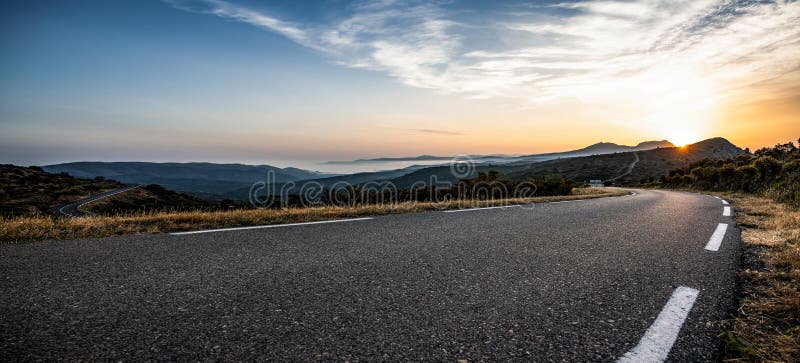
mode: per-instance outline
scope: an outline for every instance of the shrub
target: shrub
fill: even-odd
[[[736,191],[769,195],[776,200],[800,206],[800,149],[791,143],[779,144],[771,148],[764,148],[756,151],[754,155],[739,155],[732,159],[725,160],[719,159],[706,159],[692,164],[685,168],[670,171],[668,175],[660,179],[662,185],[668,187],[691,187],[708,190],[721,191]]]

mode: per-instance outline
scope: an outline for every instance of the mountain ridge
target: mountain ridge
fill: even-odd
[[[256,180],[264,180],[270,172],[276,182],[285,182],[305,180],[333,176],[337,175],[305,170],[293,167],[281,168],[268,165],[251,165],[236,163],[227,163],[223,164],[204,162],[189,162],[185,163],[169,162],[74,162],[40,166],[43,170],[52,173],[64,173],[81,178],[93,178],[99,176],[130,184],[156,184],[175,191],[190,193],[198,196],[207,197],[250,185]]]
[[[674,144],[666,140],[653,140],[640,142],[634,146],[623,145],[610,142],[599,142],[580,149],[535,154],[519,155],[492,154],[482,155],[463,155],[477,161],[483,160],[492,161],[496,161],[504,159],[511,161],[515,159],[525,159],[536,157],[562,155],[581,153],[598,152],[607,153],[653,149],[661,147],[675,147]],[[325,162],[325,164],[338,165],[347,165],[367,163],[388,162],[417,161],[443,161],[452,160],[455,156],[440,156],[424,154],[423,155],[403,157],[392,157],[364,158],[352,160],[330,161]]]
[[[212,200],[232,199],[245,200],[253,183],[267,180],[267,172],[272,171],[277,188],[292,182],[313,182],[326,187],[339,183],[356,185],[372,182],[391,181],[401,188],[407,187],[417,181],[428,181],[431,175],[436,175],[439,181],[455,181],[451,174],[449,162],[430,165],[414,165],[403,168],[338,175],[313,172],[292,167],[280,168],[264,165],[198,163],[96,162],[78,162],[43,166],[44,170],[51,172],[66,172],[72,175],[89,178],[101,176],[127,183],[146,184],[157,184],[169,189]],[[724,138],[712,138],[679,148],[666,140],[641,142],[634,146],[623,145],[607,142],[599,142],[581,149],[565,152],[502,158],[498,160],[483,159],[473,160],[476,171],[498,170],[508,178],[541,178],[551,174],[560,174],[577,181],[588,179],[609,179],[619,175],[631,162],[629,153],[638,152],[642,159],[632,173],[616,181],[621,184],[630,183],[638,177],[646,179],[685,165],[685,160],[695,161],[703,157],[729,158],[744,152]],[[651,153],[660,155],[661,161],[648,157]]]

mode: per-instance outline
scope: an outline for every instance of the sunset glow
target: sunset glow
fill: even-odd
[[[525,154],[566,150],[604,140],[625,144],[665,139],[680,145],[720,135],[743,147],[759,148],[800,136],[800,44],[800,2],[650,1],[502,2],[355,2],[322,11],[316,5],[224,0],[170,0],[145,4],[134,2],[122,6],[53,2],[46,13],[18,2],[4,13],[3,55],[0,65],[3,69],[0,150],[5,162],[43,163],[98,157],[110,160],[190,161],[195,160],[259,163],[322,162],[329,160],[387,156],[477,154]],[[115,39],[97,36],[115,33]]]

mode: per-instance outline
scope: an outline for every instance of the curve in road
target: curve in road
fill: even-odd
[[[534,208],[483,209],[460,213],[427,212],[339,222],[175,235],[164,234],[47,242],[0,246],[0,289],[0,355],[11,360],[166,360],[485,360],[598,361],[627,360],[708,361],[720,358],[719,323],[732,313],[741,251],[738,231],[718,198],[688,193],[642,190],[636,195],[568,203],[537,204]],[[729,225],[716,250],[705,249],[721,222]]]
[[[143,185],[135,185],[111,190],[95,195],[72,202],[58,205],[52,208],[54,214],[59,217],[77,218],[86,216],[88,214],[80,210],[81,206],[106,198],[132,190],[140,187]]]

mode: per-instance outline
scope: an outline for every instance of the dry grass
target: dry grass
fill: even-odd
[[[128,234],[155,233],[242,226],[304,222],[373,215],[379,215],[449,209],[519,204],[578,199],[583,199],[622,195],[627,193],[619,190],[594,188],[573,189],[573,195],[481,201],[460,201],[447,204],[426,202],[360,206],[356,207],[334,207],[330,206],[305,208],[250,210],[174,212],[163,212],[110,216],[96,216],[73,219],[61,219],[49,216],[17,217],[0,219],[0,243],[13,243],[57,239],[70,239],[92,237],[103,237]]]
[[[800,362],[800,210],[765,198],[740,194],[725,194],[726,198],[734,201],[737,211],[737,221],[741,226],[745,253],[740,306],[736,317],[729,322],[726,334],[726,359],[732,361]]]

